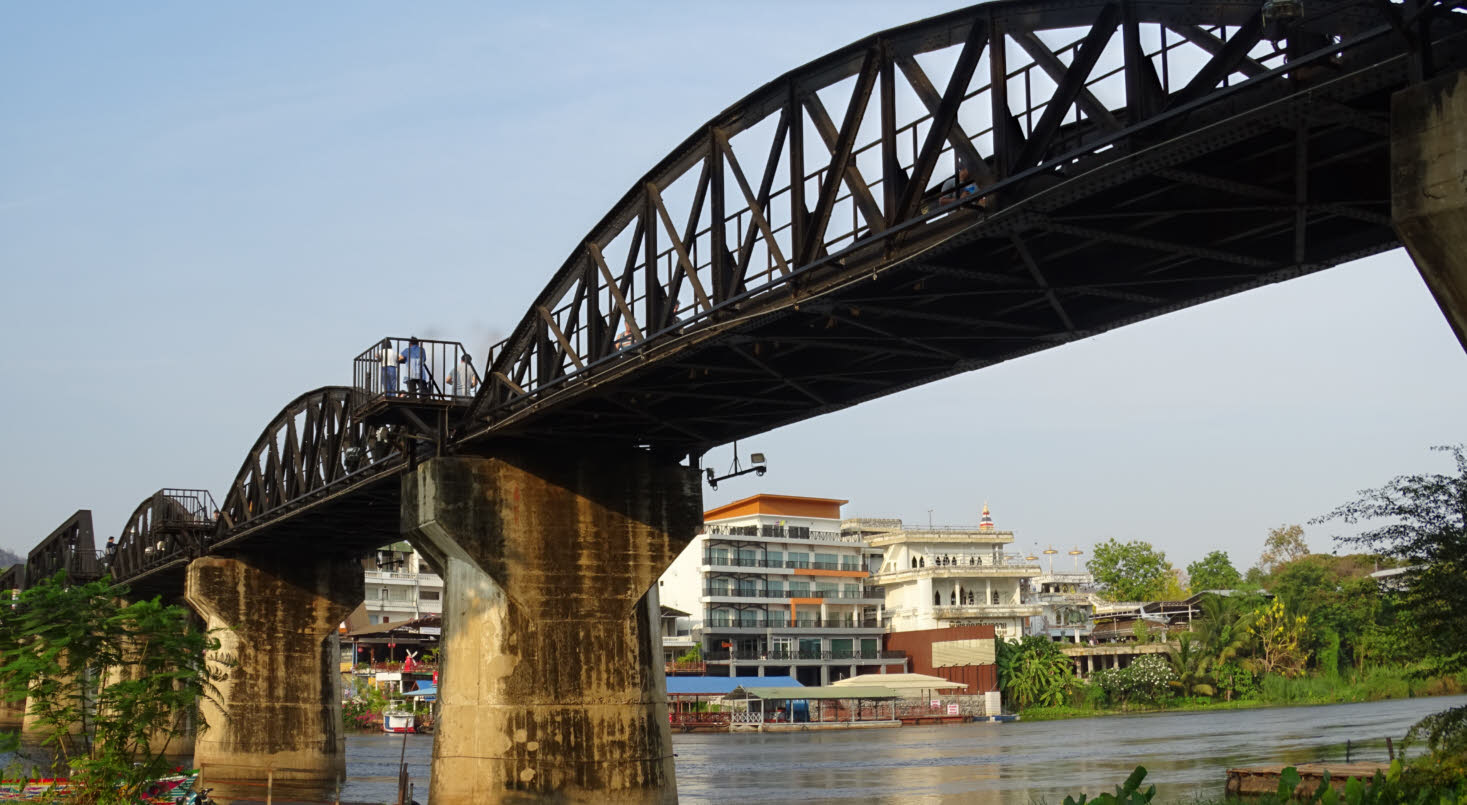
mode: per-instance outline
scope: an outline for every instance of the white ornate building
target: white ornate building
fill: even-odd
[[[1016,639],[1024,634],[1029,618],[1043,614],[1044,606],[1030,599],[1030,581],[1043,572],[1036,558],[1008,554],[1004,549],[1015,541],[1013,532],[995,528],[986,503],[977,527],[909,528],[896,519],[860,519],[844,521],[841,531],[884,551],[881,564],[869,583],[885,588],[885,624],[894,632],[983,624],[994,626],[999,638]]]

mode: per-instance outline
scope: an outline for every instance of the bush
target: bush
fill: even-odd
[[[1099,691],[1103,701],[1109,705],[1127,706],[1132,703],[1159,703],[1167,697],[1170,682],[1175,679],[1175,675],[1167,662],[1158,655],[1146,655],[1138,658],[1127,667],[1118,669],[1103,669],[1091,674],[1091,685]]]

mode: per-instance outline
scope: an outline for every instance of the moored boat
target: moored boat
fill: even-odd
[[[412,712],[401,710],[390,710],[383,713],[383,730],[387,733],[416,733],[416,715]]]

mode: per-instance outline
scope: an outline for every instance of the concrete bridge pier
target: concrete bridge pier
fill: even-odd
[[[1396,93],[1391,103],[1392,215],[1395,228],[1464,349],[1467,349],[1467,72],[1457,71]]]
[[[15,701],[5,701],[0,698],[0,731],[12,731],[21,729],[26,713],[26,699]]]
[[[692,538],[701,522],[701,495],[696,470],[637,451],[585,453],[543,447],[533,452],[504,453],[491,458],[445,458],[428,461],[403,479],[403,529],[425,552],[440,558],[445,578],[443,653],[430,797],[434,805],[555,800],[612,803],[672,803],[677,799],[661,659],[655,580]]]
[[[284,551],[275,554],[235,557],[209,556],[193,560],[187,570],[186,599],[222,643],[218,653],[208,658],[211,671],[217,674],[215,696],[205,698],[201,710],[206,728],[195,738],[195,760],[221,804],[243,797],[263,799],[267,779],[273,775],[275,800],[292,798],[325,800],[345,771],[345,738],[342,725],[337,627],[364,597],[361,565],[347,558],[317,558]]]

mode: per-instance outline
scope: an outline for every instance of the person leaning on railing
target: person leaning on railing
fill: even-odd
[[[471,356],[466,353],[461,356],[458,367],[449,373],[446,382],[453,395],[465,397],[471,396],[475,393],[480,382],[478,375],[472,364]]]
[[[400,356],[402,362],[406,362],[407,372],[407,389],[410,395],[417,397],[425,397],[429,395],[431,388],[427,354],[420,341],[413,335],[409,340],[409,345]]]
[[[393,347],[390,339],[382,339],[380,352],[382,392],[387,396],[395,396],[398,390],[398,364],[403,360]]]

